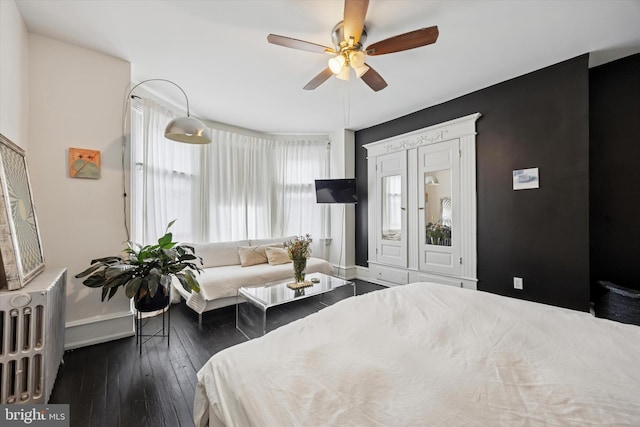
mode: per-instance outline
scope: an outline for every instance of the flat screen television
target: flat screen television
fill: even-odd
[[[323,179],[321,180],[315,180],[316,196],[317,203],[333,203],[350,204],[357,203],[356,179]]]

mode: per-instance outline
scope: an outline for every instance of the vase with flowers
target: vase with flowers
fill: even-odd
[[[285,248],[287,248],[288,256],[293,261],[294,277],[296,283],[304,283],[307,258],[309,258],[311,254],[311,247],[312,239],[308,233],[304,236],[297,236],[290,240],[284,243]]]

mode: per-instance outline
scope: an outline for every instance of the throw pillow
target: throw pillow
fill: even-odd
[[[251,246],[247,247],[240,246],[238,249],[238,254],[240,258],[241,264],[243,267],[266,263],[268,262],[267,257],[263,247],[257,246]]]
[[[287,249],[283,248],[273,247],[266,247],[266,254],[268,261],[269,265],[275,265],[288,263],[292,262],[288,255]]]
[[[240,262],[242,266],[249,266],[259,264],[267,263],[268,261],[267,256],[265,250],[268,247],[283,247],[283,244],[262,244],[264,245],[248,246],[238,246],[238,254],[240,258]]]

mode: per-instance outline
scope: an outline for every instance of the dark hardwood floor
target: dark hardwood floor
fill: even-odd
[[[235,307],[231,306],[211,311],[204,315],[202,327],[198,325],[197,314],[182,302],[170,308],[171,321],[170,342],[168,347],[166,338],[154,337],[143,345],[141,356],[136,345],[136,337],[131,337],[68,351],[64,354],[64,363],[60,368],[49,403],[65,403],[70,405],[70,425],[81,427],[120,426],[193,426],[192,411],[197,372],[212,355],[226,348],[247,340],[235,327]],[[271,330],[324,308],[319,297],[312,297],[271,309],[268,314],[267,329]],[[350,287],[344,287],[323,296],[323,303],[330,304],[349,296]],[[385,288],[384,287],[355,279],[358,295]],[[143,329],[143,333],[155,332],[161,326],[161,315],[151,319]]]

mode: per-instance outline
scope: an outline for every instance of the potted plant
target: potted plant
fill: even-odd
[[[451,228],[440,224],[438,222],[434,223],[429,222],[426,226],[426,243],[428,244],[444,246],[450,246],[451,234]]]
[[[195,262],[199,259],[202,266],[202,259],[196,256],[194,248],[187,245],[180,245],[172,241],[173,237],[169,230],[175,220],[169,223],[164,235],[158,239],[157,244],[142,246],[128,241],[128,247],[124,250],[125,256],[111,256],[92,260],[89,268],[74,277],[78,278],[87,277],[82,283],[86,286],[94,288],[102,288],[102,302],[106,298],[111,299],[116,293],[119,287],[123,287],[127,298],[133,298],[136,308],[140,311],[153,311],[166,307],[169,303],[169,287],[171,283],[172,277],[176,277],[185,290],[199,292],[200,288],[194,272],[201,273],[200,269]]]

